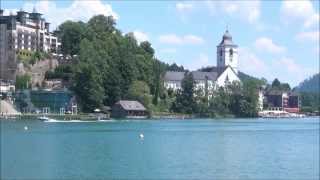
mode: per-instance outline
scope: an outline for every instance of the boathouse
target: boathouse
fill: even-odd
[[[146,109],[141,103],[137,101],[121,100],[120,100],[112,106],[112,111],[111,116],[115,118],[146,118],[148,114]]]

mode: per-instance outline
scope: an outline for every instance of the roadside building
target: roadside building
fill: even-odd
[[[264,92],[263,99],[263,105],[264,109],[281,110],[292,113],[296,113],[300,112],[300,102],[299,95],[296,93],[289,91],[272,90]],[[260,98],[259,101],[261,101]]]
[[[146,109],[140,102],[136,101],[120,100],[112,106],[112,111],[111,116],[115,118],[145,118],[149,115],[148,114]]]
[[[2,9],[0,9],[0,75],[0,79],[6,79],[14,80],[17,66],[17,58],[19,55],[26,56],[31,56],[31,52],[39,51],[43,52],[52,53],[58,53],[61,44],[56,36],[52,34],[49,30],[50,23],[43,18],[41,13],[39,13],[34,9],[32,13],[21,10],[16,13],[16,15],[11,14],[9,15],[4,15]]]

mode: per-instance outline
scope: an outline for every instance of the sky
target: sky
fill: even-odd
[[[86,21],[91,17],[98,14],[111,15],[115,17],[118,28],[124,33],[133,32],[138,42],[149,40],[156,52],[156,57],[166,63],[176,63],[192,70],[207,66],[216,66],[216,47],[220,42],[227,27],[233,38],[233,42],[239,46],[239,70],[250,75],[260,78],[264,77],[270,82],[276,77],[282,82],[287,82],[293,87],[312,75],[319,72],[319,1],[302,0],[294,1],[264,1],[260,0],[240,1],[163,1],[131,1],[77,0],[61,0],[57,1],[45,0],[40,1],[30,0],[23,1],[19,0],[0,0],[1,8],[5,10],[5,14],[15,13],[19,8],[31,12],[34,6],[51,24],[51,30],[57,28],[59,24],[67,20]]]

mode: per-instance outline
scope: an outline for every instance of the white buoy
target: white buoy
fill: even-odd
[[[24,130],[27,131],[28,129],[28,127],[26,126],[24,126]]]
[[[139,135],[140,139],[144,139],[144,135],[142,133]]]

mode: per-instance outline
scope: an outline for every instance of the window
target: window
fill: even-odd
[[[223,50],[221,48],[220,52],[220,56],[224,55],[223,54]]]
[[[233,53],[233,49],[230,49],[229,51],[230,61],[232,61]]]
[[[233,56],[233,49],[230,49],[229,52],[230,56]]]

